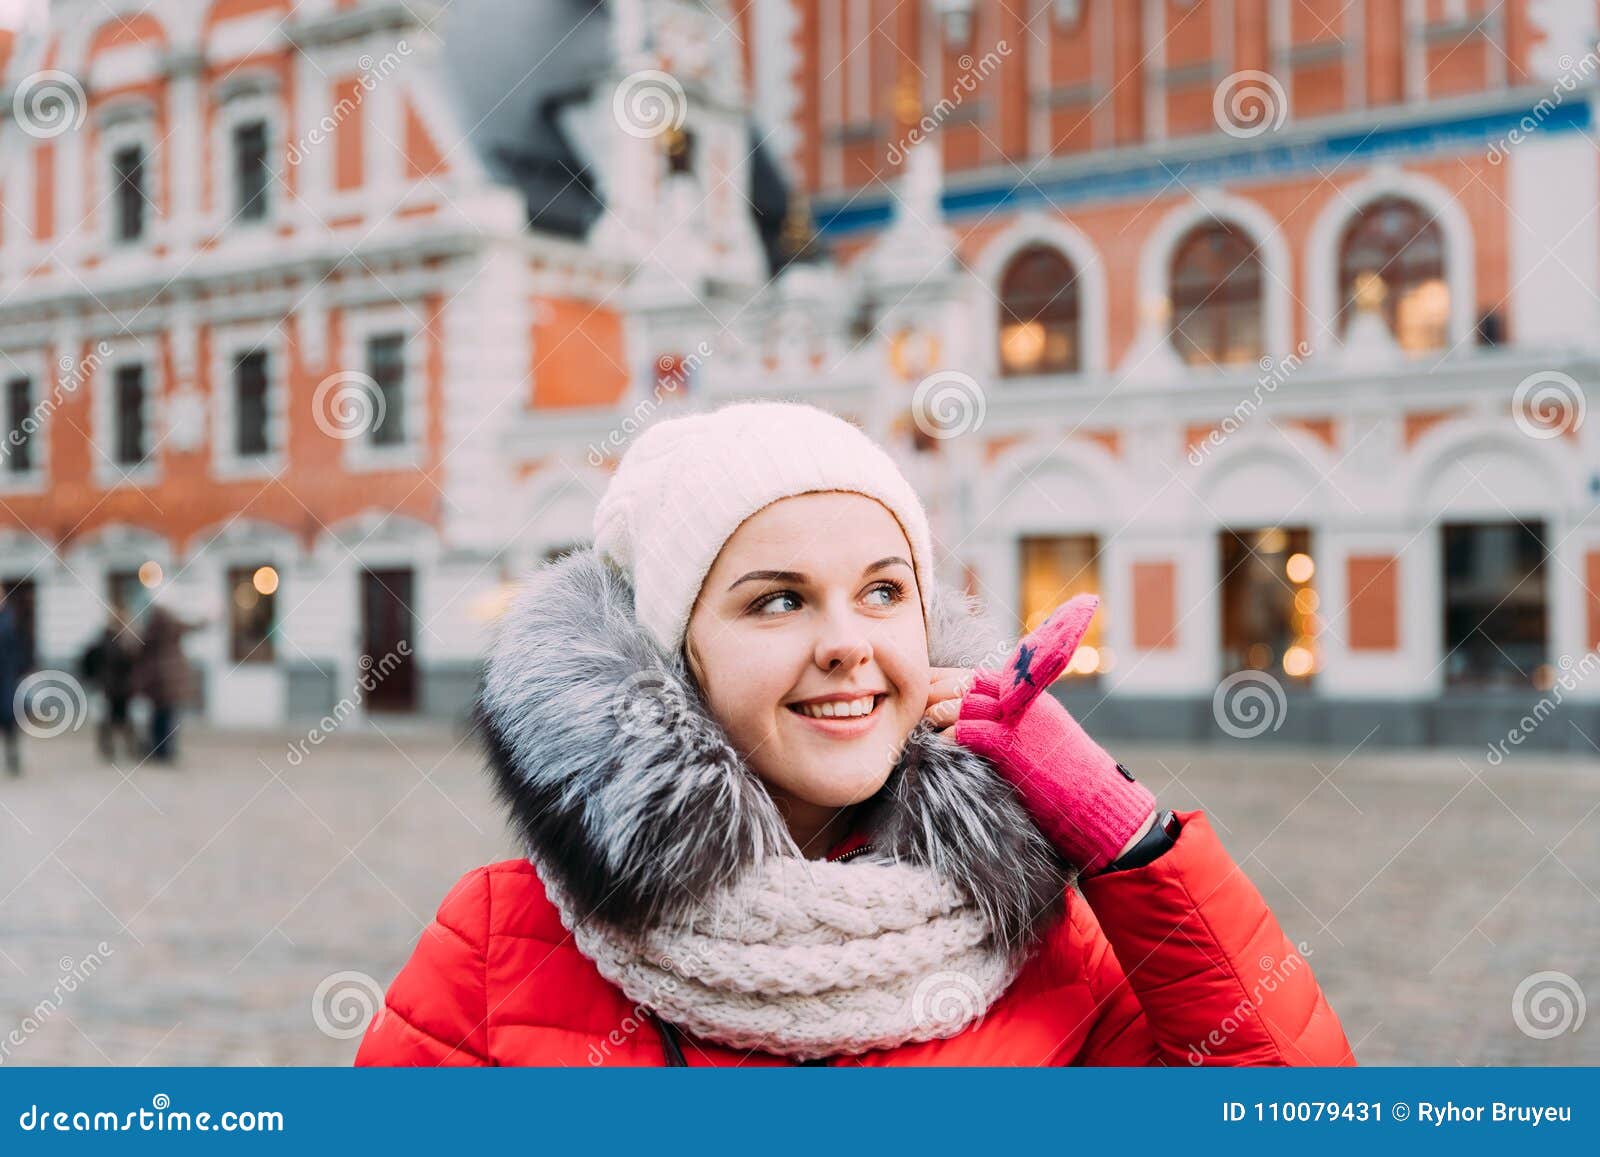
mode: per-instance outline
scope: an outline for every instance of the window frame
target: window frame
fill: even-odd
[[[284,143],[277,79],[269,74],[252,72],[234,76],[216,97],[215,112],[211,138],[211,203],[209,213],[213,231],[220,235],[260,236],[272,233],[283,218],[285,198],[276,186],[283,178],[284,170],[273,163],[283,155]],[[238,212],[241,198],[235,152],[235,130],[259,120],[264,126],[266,169],[268,174],[265,213],[261,218],[244,218]]]
[[[245,564],[229,559],[224,561],[221,572],[227,609],[227,620],[225,626],[225,656],[231,670],[247,667],[272,666],[277,662],[277,635],[282,625],[277,606],[277,599],[282,590],[283,569],[270,559]],[[269,622],[261,641],[241,654],[237,616],[243,613],[234,600],[234,593],[242,582],[251,582],[256,571],[268,565],[278,574],[278,585],[272,593],[256,597],[269,601]]]
[[[55,389],[54,364],[42,349],[10,352],[0,365],[0,493],[11,494],[40,493],[46,488],[49,471],[49,431],[48,414],[36,421],[36,428],[27,439],[29,464],[26,470],[13,470],[9,439],[12,429],[10,422],[10,386],[13,381],[25,379],[29,382],[29,415],[38,417],[47,394]]]
[[[105,209],[98,224],[98,232],[110,259],[115,260],[120,255],[134,253],[160,242],[165,225],[161,204],[164,187],[157,137],[154,107],[142,100],[131,104],[119,103],[106,111],[100,123],[95,162],[104,192],[102,200]],[[119,235],[118,187],[115,159],[118,153],[130,147],[138,147],[142,152],[141,197],[143,204],[142,230],[135,238],[124,238]]]
[[[1346,260],[1357,233],[1387,210],[1397,207],[1411,212],[1421,223],[1396,250],[1390,252],[1377,272],[1384,282],[1385,294],[1381,310],[1390,334],[1398,344],[1401,337],[1398,313],[1399,294],[1395,291],[1395,283],[1384,273],[1424,235],[1431,233],[1436,243],[1437,255],[1431,261],[1416,263],[1432,273],[1432,277],[1420,277],[1411,269],[1412,278],[1405,283],[1415,288],[1432,280],[1444,284],[1447,294],[1454,292],[1449,276],[1449,238],[1439,215],[1419,200],[1400,192],[1390,192],[1372,198],[1350,212],[1342,223],[1334,242],[1335,309],[1332,321],[1335,336],[1342,341],[1347,337],[1349,323],[1354,314],[1354,292],[1356,277],[1370,270],[1353,268]],[[1453,302],[1447,298],[1439,343],[1408,352],[1425,353],[1447,350],[1452,346],[1451,322]]]
[[[96,368],[91,382],[95,453],[94,472],[97,481],[107,490],[126,485],[143,486],[160,479],[160,451],[163,440],[159,426],[163,408],[165,380],[161,370],[162,360],[158,343],[151,339],[149,349],[138,335],[104,343],[110,348]],[[121,371],[135,365],[143,368],[143,391],[140,404],[140,417],[145,439],[145,456],[141,462],[132,466],[123,465],[118,458],[119,375]]]
[[[1083,275],[1069,253],[1047,241],[1040,240],[1024,244],[1008,255],[999,272],[996,284],[997,336],[996,356],[1000,378],[1007,379],[1080,374],[1085,368],[1085,323],[1083,295]],[[1061,316],[1046,320],[1047,346],[1050,327],[1071,325],[1071,364],[1052,364],[1043,360],[1035,367],[1019,369],[1008,366],[1005,355],[1005,333],[1010,324],[1024,325],[1043,319],[1063,296],[1060,290],[1026,318],[1012,308],[1012,298],[1008,298],[1008,282],[1017,277],[1019,268],[1024,261],[1054,257],[1070,273],[1070,311],[1059,309]]]
[[[271,475],[287,462],[289,427],[287,411],[291,386],[281,325],[265,321],[214,326],[211,336],[211,443],[213,474],[222,479],[257,478]],[[266,356],[266,450],[263,454],[243,455],[238,452],[236,437],[239,399],[237,371],[239,359],[257,350]]]
[[[1170,309],[1167,338],[1175,355],[1189,369],[1227,371],[1255,365],[1268,353],[1267,270],[1265,258],[1254,235],[1240,224],[1222,217],[1214,217],[1191,224],[1176,237],[1167,260],[1168,301]],[[1229,309],[1243,307],[1246,298],[1241,294],[1230,295],[1224,291],[1236,273],[1247,263],[1253,267],[1256,344],[1248,356],[1224,362],[1212,355],[1216,347],[1200,351],[1202,356],[1198,361],[1189,355],[1199,348],[1183,331],[1182,322],[1200,309],[1219,309],[1223,325],[1222,346],[1227,346],[1227,337],[1238,327]],[[1246,247],[1249,260],[1239,262],[1184,312],[1179,293],[1181,263],[1209,238],[1220,234]]]
[[[347,468],[359,472],[421,467],[428,420],[426,382],[428,329],[415,310],[399,303],[390,305],[347,310],[344,319],[340,365],[355,369],[364,379],[372,380],[369,347],[371,340],[398,335],[402,340],[402,395],[403,437],[399,443],[377,445],[368,432],[344,440],[344,461]]]

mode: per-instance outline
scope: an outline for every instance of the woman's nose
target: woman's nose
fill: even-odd
[[[825,631],[816,648],[815,661],[820,668],[827,671],[839,669],[848,670],[867,662],[873,656],[873,649],[869,639],[858,628],[830,629]]]

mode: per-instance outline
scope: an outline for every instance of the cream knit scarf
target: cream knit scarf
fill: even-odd
[[[541,871],[547,892],[581,952],[632,1000],[707,1041],[805,1060],[889,1048],[910,1042],[954,1036],[979,1021],[1016,976],[1018,962],[997,945],[988,922],[960,889],[926,867],[873,860],[871,852],[852,862],[813,861],[791,856],[770,857],[709,897],[686,921],[630,937],[598,921],[577,919],[570,899]]]

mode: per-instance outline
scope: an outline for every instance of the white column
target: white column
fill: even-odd
[[[198,55],[187,53],[175,59],[171,67],[168,106],[171,123],[170,147],[162,150],[170,160],[169,220],[166,224],[166,235],[171,245],[182,254],[192,250],[203,232],[201,200],[201,164],[208,151],[201,117],[199,71],[202,63]]]

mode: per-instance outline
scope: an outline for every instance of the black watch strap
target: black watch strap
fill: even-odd
[[[1155,822],[1141,838],[1128,851],[1108,865],[1099,874],[1105,874],[1144,866],[1158,858],[1175,844],[1181,825],[1174,811],[1168,809],[1158,813]]]

